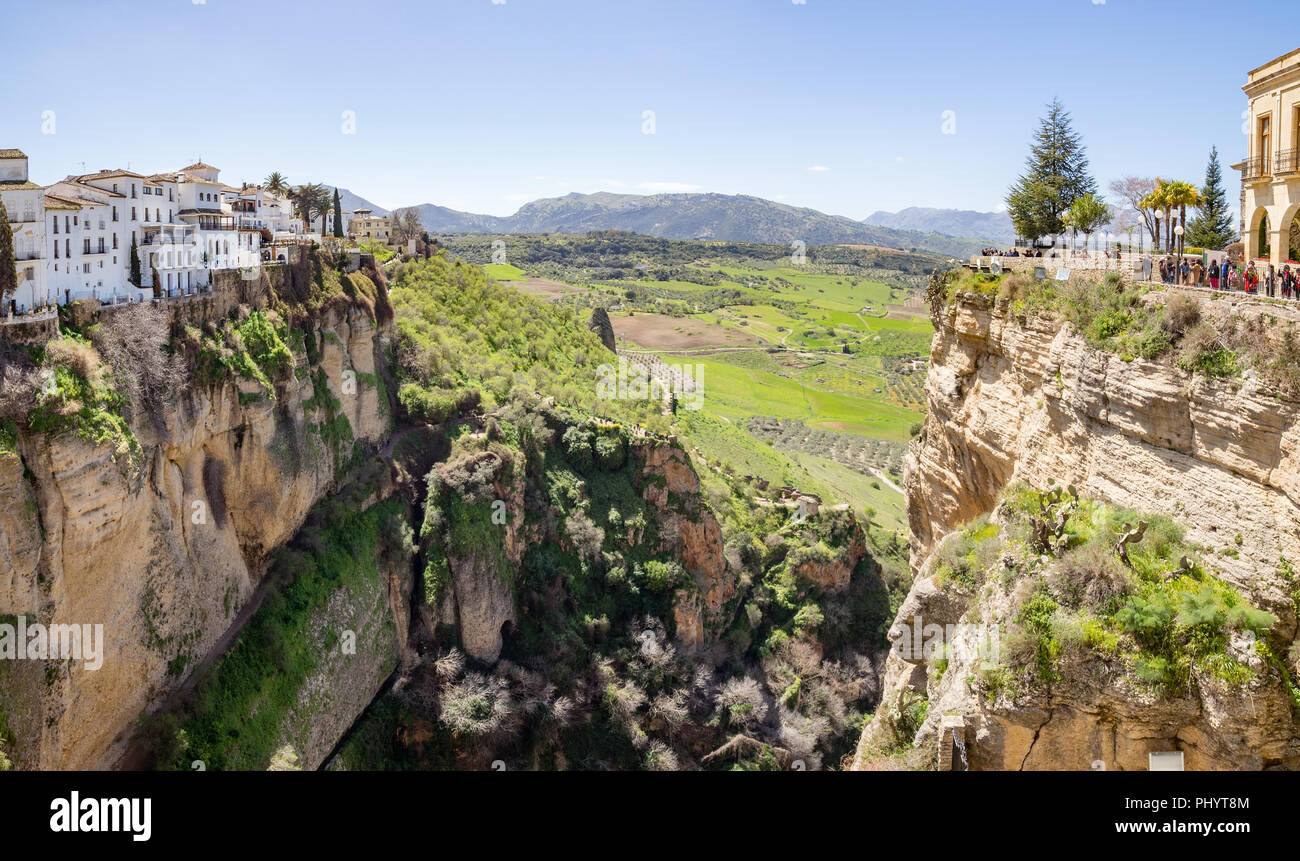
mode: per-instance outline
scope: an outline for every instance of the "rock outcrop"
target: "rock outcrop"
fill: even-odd
[[[1078,494],[1140,511],[1166,515],[1185,527],[1188,544],[1199,545],[1206,570],[1278,618],[1269,636],[1284,653],[1297,634],[1292,561],[1300,560],[1300,411],[1250,378],[1211,380],[1184,372],[1169,363],[1129,360],[1091,348],[1068,324],[1042,317],[1016,317],[1006,304],[961,294],[933,317],[936,329],[927,384],[928,413],[922,432],[909,449],[905,471],[915,580],[890,636],[906,638],[917,621],[941,627],[1015,618],[1025,597],[994,582],[966,595],[940,584],[935,562],[956,529],[995,508],[1004,490],[1015,482],[1043,488],[1054,482],[1077,487]],[[881,708],[863,736],[855,766],[865,768],[903,726],[921,748],[937,745],[944,720],[964,724],[969,768],[975,769],[1146,769],[1149,752],[1182,750],[1187,769],[1251,769],[1297,766],[1300,746],[1284,675],[1262,663],[1252,641],[1233,636],[1227,657],[1249,669],[1248,682],[1229,683],[1197,669],[1183,692],[1153,692],[1149,685],[1136,684],[1121,662],[1078,649],[1061,655],[1055,682],[1011,693],[978,681],[989,667],[971,649],[944,657],[895,648],[888,659]],[[924,716],[918,728],[905,718],[909,710]],[[928,712],[914,709],[918,697],[928,701]]]
[[[1189,539],[1212,550],[1223,577],[1264,608],[1281,615],[1295,629],[1286,582],[1277,575],[1280,557],[1300,562],[1300,409],[1248,380],[1211,380],[1186,373],[1169,364],[1122,358],[1092,349],[1079,334],[1057,320],[1014,317],[1005,306],[991,307],[979,299],[959,299],[938,316],[927,389],[928,413],[921,435],[910,447],[905,470],[914,571],[942,536],[993,507],[1003,488],[1018,480],[1040,488],[1052,481],[1075,485],[1082,495],[1173,517],[1188,528]]]
[[[324,380],[337,411],[333,428],[345,417],[354,439],[379,445],[389,434],[388,402],[376,386],[387,332],[366,315],[351,309],[327,308],[306,337],[316,339],[319,359],[311,369],[299,355],[297,371],[269,398],[254,385],[236,381],[196,387],[180,394],[168,405],[162,433],[137,421],[142,454],[133,464],[75,435],[20,435],[17,454],[0,457],[0,613],[23,614],[41,621],[104,625],[106,643],[102,667],[89,671],[79,662],[52,662],[41,691],[0,691],[9,724],[40,728],[18,736],[11,751],[17,767],[74,769],[110,766],[136,717],[178,685],[227,628],[264,573],[266,556],[295,532],[310,508],[331,488],[341,457],[322,431],[320,380]]]

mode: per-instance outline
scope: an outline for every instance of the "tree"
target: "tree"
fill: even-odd
[[[1223,184],[1217,146],[1211,149],[1205,177],[1205,184],[1201,190],[1201,202],[1196,216],[1187,227],[1186,239],[1189,245],[1216,250],[1222,249],[1237,239],[1237,235]]]
[[[321,184],[310,183],[293,187],[289,192],[289,197],[293,201],[297,216],[303,221],[305,233],[311,233],[311,219],[317,215],[323,215],[328,212],[330,205],[330,194]],[[322,233],[325,227],[322,222]]]
[[[287,197],[291,189],[286,178],[279,171],[273,171],[264,181],[264,186],[266,190],[282,197]]]
[[[17,291],[17,277],[16,260],[8,214],[4,204],[0,200],[0,302],[7,302]]]
[[[340,196],[337,188],[335,188],[333,198],[334,225],[333,230],[333,235],[338,238],[342,238],[344,235],[342,223],[342,213]]]
[[[135,238],[133,234],[130,252],[130,282],[138,288],[141,284],[142,275],[141,270],[141,263]]]
[[[1143,209],[1154,213],[1161,213],[1166,229],[1166,233],[1171,236],[1172,225],[1169,217],[1171,209],[1168,190],[1169,182],[1157,177],[1155,181],[1156,186],[1142,201]],[[1162,239],[1159,230],[1160,219],[1157,217],[1154,238],[1155,245],[1160,246]],[[1168,248],[1170,244],[1166,241],[1163,247]]]
[[[1092,233],[1111,222],[1113,215],[1111,207],[1100,197],[1092,192],[1076,198],[1062,217],[1062,222],[1065,226],[1077,230],[1085,235],[1085,250]]]
[[[1096,181],[1089,172],[1088,162],[1080,136],[1073,129],[1069,115],[1058,100],[1053,100],[1034,138],[1025,171],[1010,188],[1006,200],[1011,218],[1018,234],[1030,239],[1057,234],[1063,230],[1062,215],[1077,198],[1097,191]]]
[[[1200,194],[1195,186],[1185,182],[1177,181],[1170,181],[1165,187],[1166,198],[1170,206],[1178,209],[1180,217],[1179,222],[1186,229],[1186,210],[1188,206],[1197,206],[1201,201]]]
[[[1143,200],[1156,189],[1155,179],[1146,177],[1128,176],[1111,182],[1109,187],[1112,193],[1129,204],[1139,217],[1152,241],[1153,246],[1157,244],[1159,238],[1156,232],[1156,224],[1151,211],[1143,206]]]
[[[393,212],[393,238],[396,243],[403,243],[414,238],[419,238],[424,231],[417,208],[409,207]]]

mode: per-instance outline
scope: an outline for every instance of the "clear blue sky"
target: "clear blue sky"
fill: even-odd
[[[1160,174],[1201,182],[1209,146],[1217,144],[1226,164],[1244,155],[1242,86],[1248,70],[1300,45],[1293,0],[1225,4],[1219,0],[913,0],[906,2],[855,0],[469,0],[278,2],[274,0],[49,0],[7,6],[4,66],[9,80],[0,93],[0,146],[26,150],[35,181],[48,183],[85,168],[124,167],[151,172],[183,166],[200,157],[222,169],[225,182],[256,181],[277,168],[295,182],[320,181],[349,188],[385,208],[428,202],[474,211],[508,215],[526,200],[570,192],[693,190],[752,194],[853,217],[914,205],[992,210],[1022,166],[1028,141],[1044,103],[1056,95],[1072,113],[1102,185],[1125,173]],[[955,111],[956,135],[941,134],[943,112]],[[356,134],[342,134],[343,111],[355,111]],[[655,111],[656,134],[642,134],[644,110]],[[41,134],[45,111],[54,111],[55,134]]]

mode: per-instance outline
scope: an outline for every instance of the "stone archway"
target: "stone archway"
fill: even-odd
[[[1269,259],[1271,247],[1270,221],[1267,209],[1261,206],[1256,209],[1252,216],[1249,230],[1246,237],[1245,248],[1247,260]]]
[[[1288,208],[1280,222],[1281,228],[1278,242],[1281,253],[1280,258],[1282,262],[1300,263],[1300,202]]]

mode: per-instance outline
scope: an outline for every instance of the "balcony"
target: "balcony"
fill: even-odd
[[[1255,156],[1242,161],[1242,182],[1253,182],[1266,181],[1272,177],[1272,160],[1267,156]]]
[[[1276,176],[1292,175],[1300,172],[1300,149],[1293,149],[1277,151],[1274,160],[1274,168]]]

